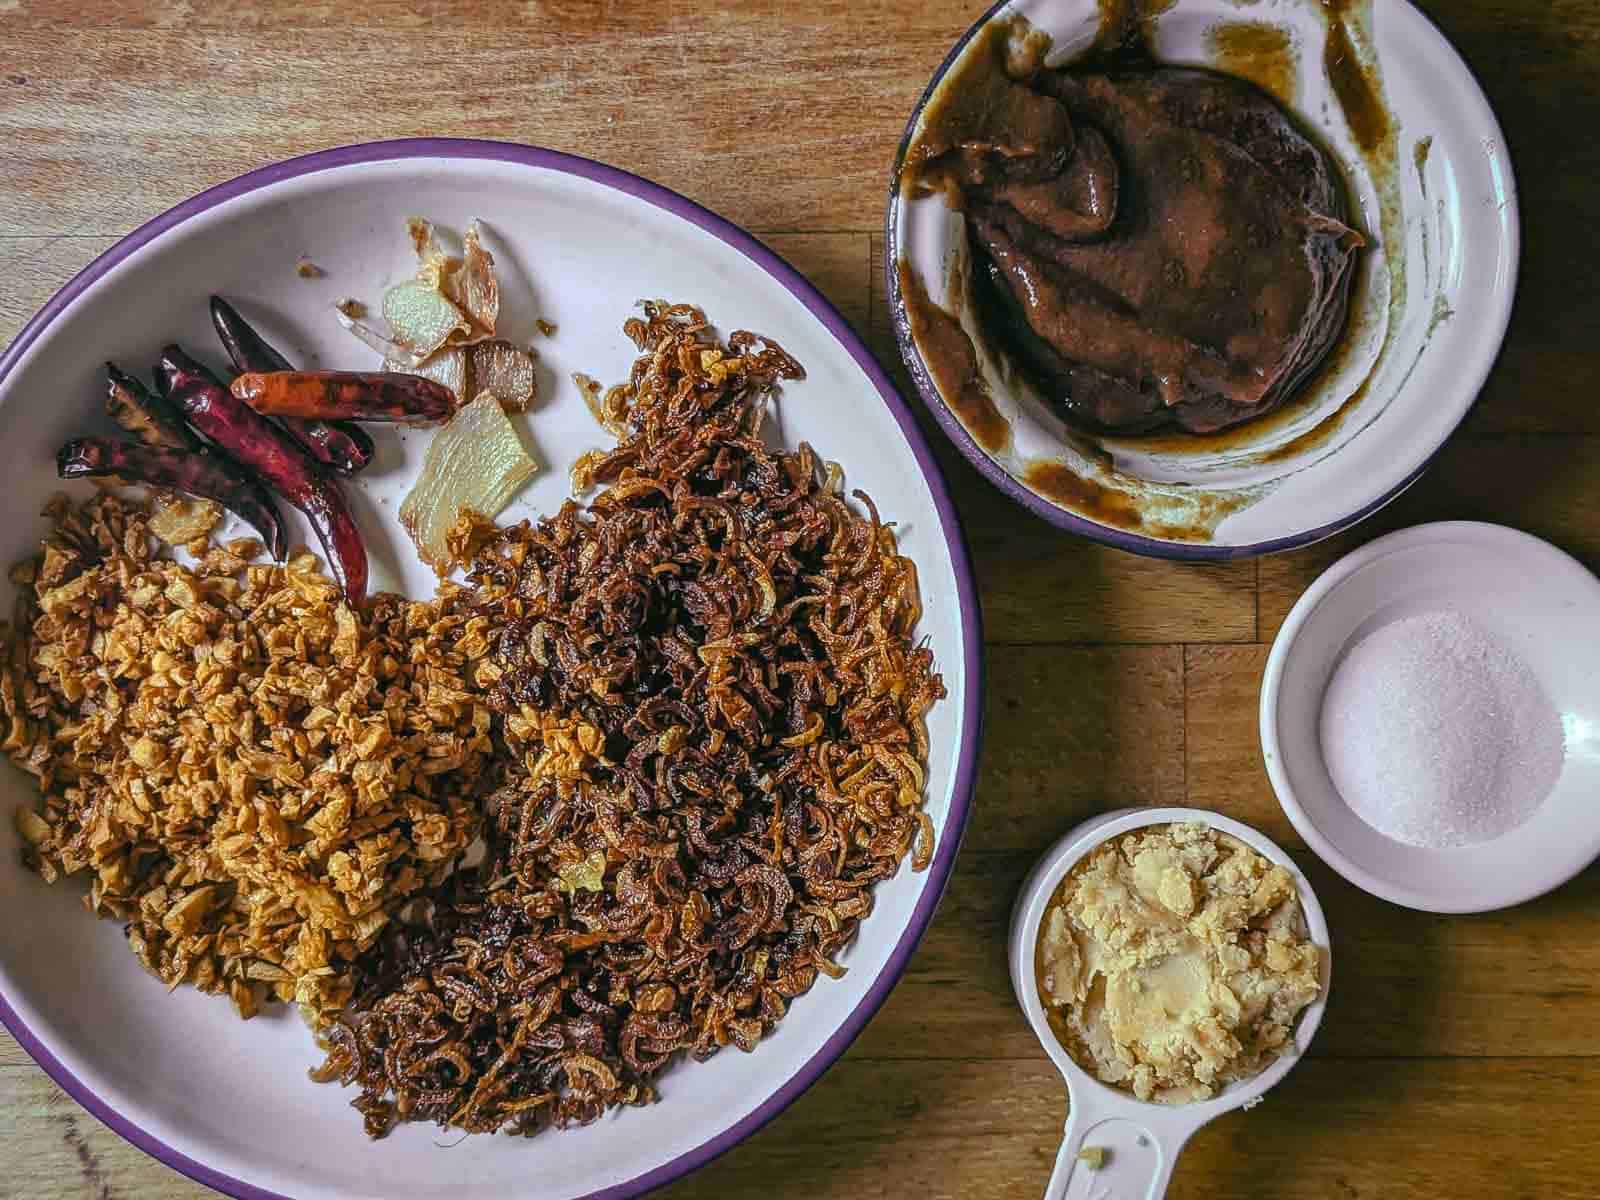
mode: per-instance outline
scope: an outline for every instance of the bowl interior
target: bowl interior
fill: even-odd
[[[1520,902],[1565,881],[1600,853],[1600,811],[1593,802],[1600,785],[1600,701],[1593,684],[1600,671],[1600,647],[1592,635],[1600,616],[1600,583],[1576,561],[1535,538],[1503,528],[1470,522],[1418,527],[1381,540],[1339,563],[1301,599],[1273,650],[1263,691],[1262,734],[1269,773],[1286,811],[1320,855],[1355,884],[1395,902],[1432,911],[1476,911]],[[1567,753],[1552,793],[1528,821],[1499,838],[1472,846],[1433,850],[1397,842],[1367,824],[1339,796],[1323,759],[1319,726],[1323,696],[1334,671],[1350,647],[1376,628],[1407,616],[1440,609],[1457,610],[1493,632],[1526,661],[1562,719]]]
[[[919,388],[962,451],[998,486],[1049,521],[1125,548],[1177,557],[1226,557],[1303,545],[1368,514],[1413,479],[1471,406],[1502,341],[1515,283],[1518,235],[1512,175],[1495,119],[1465,65],[1434,27],[1407,2],[1351,6],[1343,27],[1387,116],[1386,136],[1369,148],[1358,143],[1323,63],[1332,33],[1326,7],[1315,0],[1178,0],[1153,19],[1153,47],[1165,63],[1211,67],[1264,80],[1341,167],[1368,247],[1361,258],[1347,335],[1303,393],[1273,415],[1213,437],[1098,438],[1070,428],[998,351],[989,346],[967,296],[970,270],[964,220],[938,196],[911,198],[897,186],[889,207],[890,289],[901,346]],[[943,400],[905,321],[900,269],[914,273],[934,302],[957,314],[975,343],[990,394],[1010,430],[1003,444],[981,444]],[[999,7],[987,20],[1021,17],[1054,39],[1050,65],[1069,61],[1094,44],[1101,7],[1089,0],[1017,0]],[[1229,32],[1265,28],[1282,49],[1253,56],[1230,52]],[[1111,505],[1092,487],[1090,504],[1071,479],[1087,481],[1124,499]],[[936,94],[952,63],[947,62],[928,93]]]
[[[916,875],[907,867],[878,890],[876,910],[845,957],[847,977],[820,983],[756,1051],[669,1070],[661,1081],[662,1104],[608,1117],[585,1129],[532,1141],[478,1136],[446,1153],[459,1136],[416,1126],[371,1144],[344,1090],[306,1080],[320,1056],[297,1016],[284,1012],[240,1023],[226,1000],[166,989],[139,968],[114,925],[89,919],[74,881],[47,886],[21,866],[10,811],[36,799],[31,778],[0,768],[0,904],[13,918],[0,924],[0,1012],[9,1004],[15,1029],[77,1081],[77,1093],[210,1173],[206,1180],[242,1195],[253,1189],[301,1198],[564,1197],[631,1193],[743,1137],[795,1096],[849,1043],[901,970],[942,889],[964,824],[977,738],[978,621],[959,529],[920,435],[857,340],[791,271],[729,227],[644,182],[557,155],[485,144],[426,143],[403,158],[384,146],[314,156],[315,166],[275,168],[214,207],[192,204],[188,217],[119,261],[42,330],[0,385],[0,470],[10,482],[0,555],[7,564],[36,550],[42,504],[56,490],[52,454],[65,438],[98,427],[104,359],[142,370],[174,338],[217,367],[224,364],[205,310],[209,292],[227,294],[295,362],[365,368],[377,357],[336,326],[332,303],[345,294],[376,300],[383,284],[415,269],[403,222],[415,212],[457,229],[481,217],[503,278],[509,336],[539,346],[543,400],[522,428],[543,471],[502,520],[552,512],[568,492],[567,469],[577,454],[604,442],[569,375],[581,369],[608,383],[624,376],[635,352],[620,326],[641,296],[700,303],[724,331],[745,327],[776,337],[809,371],[777,404],[777,435],[842,459],[849,486],[868,490],[920,568],[927,636],[950,693],[930,716],[931,761],[927,800],[940,841],[933,869]],[[393,515],[417,471],[429,434],[378,430],[379,459],[349,490],[374,557],[374,586],[431,596],[433,587]],[[323,268],[321,279],[301,279],[295,268],[302,255]],[[536,337],[535,317],[557,324],[553,338]]]

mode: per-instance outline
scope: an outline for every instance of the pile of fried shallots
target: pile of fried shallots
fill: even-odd
[[[720,344],[699,309],[653,302],[624,328],[642,351],[627,382],[589,399],[618,445],[583,457],[573,469],[575,492],[604,489],[542,521],[502,529],[469,520],[451,532],[472,568],[458,603],[499,630],[492,652],[476,666],[505,746],[488,809],[486,855],[423,899],[358,966],[362,981],[341,1019],[323,1032],[329,1056],[315,1077],[360,1085],[355,1105],[376,1137],[402,1119],[524,1134],[591,1121],[611,1107],[653,1101],[655,1077],[682,1051],[702,1061],[730,1043],[749,1052],[821,974],[843,974],[835,958],[873,908],[873,885],[895,874],[907,854],[918,870],[932,857],[933,827],[922,807],[929,709],[945,694],[930,651],[911,638],[920,613],[916,573],[866,495],[842,496],[841,471],[806,446],[790,454],[764,445],[759,427],[781,380],[802,377],[801,366],[771,341],[739,331]]]

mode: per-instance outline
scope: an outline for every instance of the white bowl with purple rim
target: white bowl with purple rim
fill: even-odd
[[[744,326],[777,338],[809,371],[776,405],[775,434],[790,446],[804,439],[842,461],[848,486],[867,489],[920,569],[925,611],[922,625],[950,694],[930,715],[929,807],[938,837],[931,867],[916,875],[906,866],[876,891],[876,909],[844,956],[845,978],[820,981],[752,1055],[729,1051],[664,1073],[659,1104],[611,1115],[583,1129],[533,1138],[444,1135],[434,1126],[403,1127],[381,1143],[367,1140],[347,1090],[305,1078],[321,1058],[300,1018],[284,1010],[241,1023],[226,1000],[181,988],[172,994],[139,967],[116,925],[88,917],[72,880],[48,886],[22,866],[11,811],[36,799],[32,779],[6,765],[0,775],[0,1021],[69,1094],[131,1142],[200,1182],[244,1200],[442,1200],[488,1196],[532,1200],[633,1196],[681,1176],[760,1128],[820,1077],[862,1029],[905,969],[949,878],[969,812],[981,736],[982,638],[974,581],[956,514],[929,447],[906,404],[841,315],[789,265],[734,225],[658,185],[592,161],[529,146],[453,139],[413,139],[325,151],[264,168],[200,194],[130,234],[80,273],[29,322],[0,360],[0,465],[10,496],[0,551],[6,564],[32,553],[46,527],[37,514],[57,484],[53,452],[67,438],[102,428],[103,361],[143,370],[172,339],[220,367],[206,302],[213,291],[227,296],[298,364],[371,368],[375,356],[337,327],[331,304],[345,294],[371,298],[415,269],[404,219],[416,213],[457,229],[480,217],[501,270],[507,336],[530,343],[537,316],[556,322],[555,336],[540,339],[543,401],[524,419],[523,434],[544,469],[502,520],[555,511],[575,455],[604,441],[569,374],[622,379],[636,352],[620,325],[641,296],[700,303],[723,330]],[[428,436],[374,427],[377,460],[348,490],[373,558],[373,586],[426,597],[434,591],[394,515],[419,466]],[[300,278],[295,265],[302,255],[323,269],[320,279]],[[306,527],[293,523],[291,541],[308,541]]]
[[[1360,148],[1322,66],[1330,25],[1322,0],[1180,0],[1151,19],[1156,57],[1172,65],[1220,66],[1216,30],[1243,22],[1282,30],[1293,51],[1292,95],[1279,97],[1331,154],[1344,173],[1360,230],[1370,238],[1351,298],[1351,328],[1324,372],[1278,412],[1213,440],[1094,436],[1068,426],[1005,358],[988,347],[965,295],[969,256],[964,220],[938,196],[908,198],[899,186],[906,153],[931,99],[986,23],[1020,16],[1053,38],[1048,67],[1069,62],[1094,45],[1103,5],[1095,0],[1005,0],[986,13],[953,48],[913,110],[892,172],[886,224],[888,295],[899,346],[917,388],[945,433],[986,478],[1018,503],[1054,525],[1122,549],[1180,560],[1219,560],[1280,551],[1311,544],[1370,515],[1412,484],[1471,408],[1500,350],[1513,304],[1520,248],[1516,190],[1503,135],[1469,68],[1432,23],[1407,0],[1351,5],[1344,25],[1389,114],[1394,139],[1370,154]],[[902,259],[937,304],[956,311],[977,345],[982,374],[1000,415],[1009,423],[1009,442],[992,451],[980,444],[940,393],[909,327],[898,272]],[[1115,520],[1026,478],[1042,462],[1125,496],[1127,512]]]
[[[1380,898],[1418,910],[1447,913],[1488,911],[1522,903],[1563,884],[1600,856],[1600,642],[1600,583],[1580,562],[1538,538],[1501,526],[1472,522],[1443,522],[1414,527],[1376,540],[1336,562],[1304,593],[1289,614],[1271,649],[1261,691],[1260,736],[1266,767],[1281,807],[1313,851],[1350,882]],[[1461,614],[1528,667],[1561,724],[1564,749],[1554,786],[1526,820],[1492,840],[1441,848],[1411,844],[1387,835],[1359,815],[1336,788],[1323,750],[1322,709],[1328,686],[1351,649],[1372,633],[1399,620],[1440,612]]]

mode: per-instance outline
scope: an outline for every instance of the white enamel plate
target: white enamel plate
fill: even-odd
[[[903,970],[946,884],[966,819],[978,751],[981,633],[970,568],[945,486],[906,406],[838,313],[788,265],[730,224],[662,188],[590,161],[522,146],[436,139],[333,150],[264,169],[196,197],[129,236],[71,282],[24,330],[0,362],[0,473],[8,487],[0,555],[7,564],[34,551],[45,526],[36,514],[55,490],[54,450],[69,437],[102,429],[103,361],[144,371],[172,339],[215,366],[224,365],[205,308],[211,292],[231,297],[272,342],[299,364],[372,368],[374,356],[337,326],[331,304],[348,293],[371,299],[415,267],[403,222],[415,213],[456,229],[479,217],[500,267],[508,336],[541,349],[543,401],[522,428],[544,470],[503,519],[553,512],[565,495],[571,460],[605,441],[569,376],[579,370],[611,383],[623,377],[635,353],[620,327],[641,297],[699,303],[725,332],[740,326],[774,337],[807,367],[808,379],[784,388],[775,431],[789,446],[804,439],[843,464],[848,485],[868,491],[919,567],[926,610],[922,626],[950,692],[930,717],[932,752],[927,800],[939,836],[934,864],[920,875],[906,867],[882,888],[838,982],[822,980],[757,1051],[670,1070],[660,1080],[661,1103],[530,1141],[404,1127],[380,1144],[367,1141],[345,1090],[306,1079],[320,1057],[298,1016],[284,1012],[241,1023],[226,1000],[164,987],[137,965],[116,925],[87,917],[74,881],[47,886],[21,866],[10,813],[34,798],[30,778],[0,767],[0,1019],[69,1093],[131,1141],[202,1182],[248,1200],[443,1200],[470,1197],[540,1200],[631,1196],[686,1172],[756,1130],[815,1080],[859,1032]],[[349,490],[373,559],[373,585],[427,597],[434,589],[394,517],[431,435],[378,430],[379,457]],[[302,255],[323,269],[321,278],[302,279],[295,268]],[[553,338],[535,335],[536,317],[556,323]]]

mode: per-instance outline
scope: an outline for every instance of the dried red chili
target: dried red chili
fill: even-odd
[[[316,1077],[359,1084],[358,1107],[376,1137],[404,1118],[524,1134],[593,1120],[609,1107],[653,1100],[655,1076],[683,1050],[702,1060],[729,1043],[751,1051],[820,973],[842,974],[834,959],[872,909],[874,885],[893,875],[909,852],[920,870],[931,852],[931,825],[922,809],[928,710],[945,692],[929,649],[911,640],[920,612],[915,571],[865,495],[862,514],[839,494],[840,472],[809,448],[775,452],[760,439],[761,415],[779,383],[802,371],[775,343],[738,331],[720,346],[699,309],[655,303],[624,327],[643,353],[602,406],[619,444],[578,461],[575,486],[606,485],[585,507],[572,502],[539,523],[475,531],[476,559],[461,603],[494,619],[499,641],[477,671],[496,711],[504,774],[490,801],[488,857],[433,895],[429,919],[404,926],[362,966],[367,982],[327,1039],[330,1054]]]

